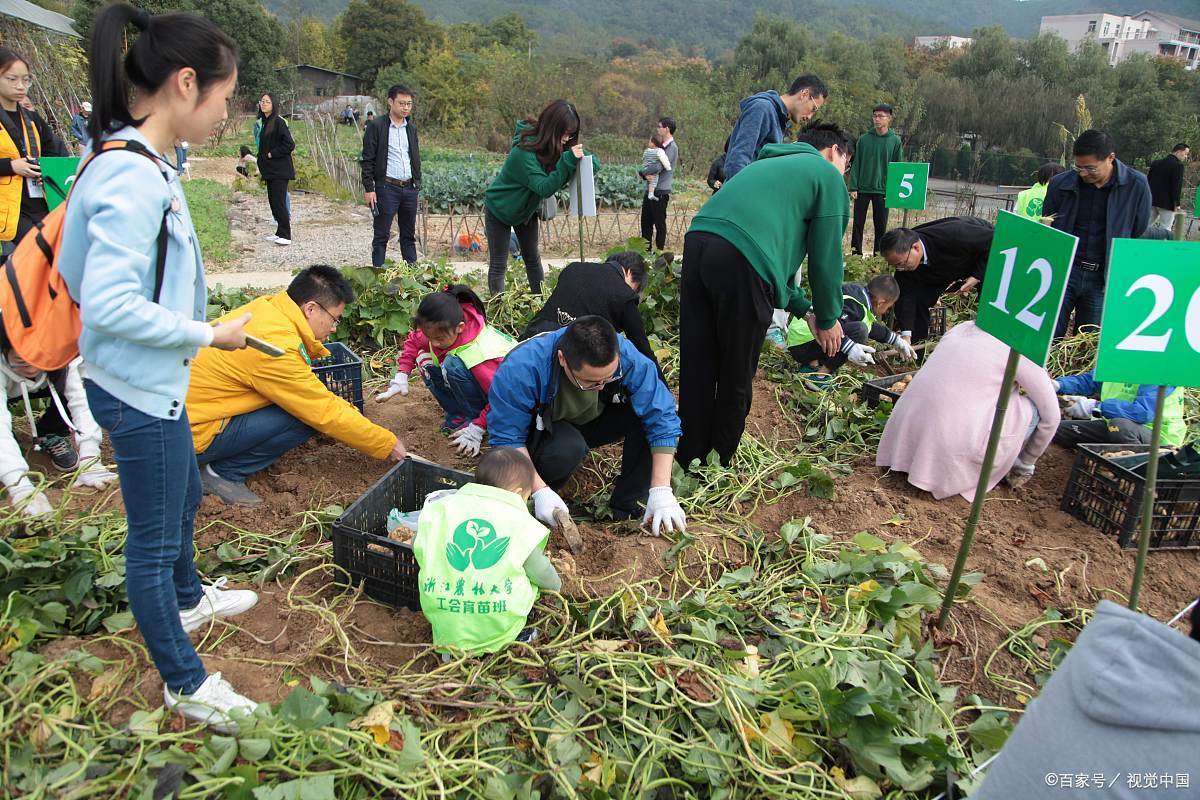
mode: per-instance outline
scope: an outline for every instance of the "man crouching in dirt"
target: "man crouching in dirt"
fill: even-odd
[[[407,454],[397,435],[367,420],[353,405],[330,391],[311,369],[312,361],[330,355],[322,343],[333,333],[347,304],[353,301],[353,290],[346,278],[332,266],[313,265],[298,273],[284,292],[258,298],[221,319],[253,314],[245,332],[285,351],[278,358],[251,348],[233,351],[202,348],[193,365],[186,405],[205,494],[214,494],[231,505],[257,506],[262,499],[245,486],[246,478],[276,462],[283,454],[307,441],[316,432],[324,433],[374,458],[400,460]]]
[[[597,316],[583,316],[562,329],[535,336],[511,350],[496,373],[490,388],[489,434],[491,446],[518,448],[529,455],[537,471],[532,494],[535,516],[548,526],[557,527],[556,512],[567,513],[567,506],[558,493],[592,448],[623,440],[622,468],[611,493],[610,508],[617,519],[635,518],[644,502],[643,524],[650,521],[653,533],[685,529],[685,516],[670,486],[672,463],[681,428],[673,396],[659,376],[655,363],[637,350],[627,339],[618,336],[610,321]]]

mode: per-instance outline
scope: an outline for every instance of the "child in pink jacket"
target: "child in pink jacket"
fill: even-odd
[[[461,453],[478,455],[487,426],[488,394],[495,373],[506,354],[517,344],[513,339],[487,324],[484,302],[467,286],[454,284],[425,297],[418,307],[414,320],[414,328],[406,337],[398,362],[398,369],[387,390],[375,397],[377,402],[382,402],[397,394],[408,395],[408,374],[418,368],[428,388],[445,412],[442,432],[453,434],[454,443]]]

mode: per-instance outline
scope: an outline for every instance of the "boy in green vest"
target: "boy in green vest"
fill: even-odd
[[[1034,185],[1018,194],[1013,211],[1019,215],[1037,220],[1042,218],[1043,205],[1050,179],[1066,169],[1060,164],[1049,162],[1040,166],[1036,173]]]
[[[525,454],[514,448],[493,448],[481,459],[474,480],[451,495],[434,500],[422,509],[412,547],[419,566],[418,580],[421,609],[432,625],[434,645],[445,654],[452,650],[472,655],[498,651],[516,640],[533,641],[533,630],[523,631],[529,613],[541,589],[559,591],[562,579],[544,554],[549,532],[528,513],[527,504],[535,478],[534,466]]]
[[[826,356],[821,345],[816,341],[808,318],[794,317],[789,324],[787,342],[789,352],[801,365],[800,372],[810,374],[808,380],[822,384],[847,361],[863,367],[873,364],[874,348],[865,345],[868,339],[896,347],[909,360],[915,360],[915,353],[910,344],[876,319],[887,313],[899,298],[900,292],[896,279],[890,275],[875,276],[867,285],[852,283],[843,284],[842,291],[844,302],[840,321],[844,335],[842,347],[833,357]]]
[[[1081,375],[1060,377],[1054,380],[1054,390],[1070,403],[1065,409],[1054,440],[1069,447],[1083,443],[1148,444],[1151,438],[1158,386],[1095,381],[1093,371]],[[1184,388],[1167,386],[1166,391],[1161,438],[1163,445],[1176,446],[1182,445],[1187,435],[1184,407]]]

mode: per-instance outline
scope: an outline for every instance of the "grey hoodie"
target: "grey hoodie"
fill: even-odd
[[[1200,797],[1200,643],[1146,616],[1102,600],[1093,619],[1036,700],[1029,707],[971,800],[1037,800],[1066,797],[1171,800]]]

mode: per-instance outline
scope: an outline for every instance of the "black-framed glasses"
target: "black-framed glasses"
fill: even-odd
[[[585,384],[579,381],[573,370],[568,366],[563,365],[574,385],[582,391],[598,391],[610,384],[620,380],[623,376],[623,372],[619,365],[616,373],[608,378]]]
[[[336,328],[340,321],[340,316],[335,316],[322,304],[318,301],[314,300],[312,301],[319,307],[329,316],[333,323],[333,327]]]

